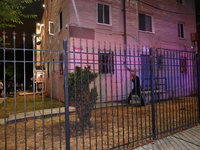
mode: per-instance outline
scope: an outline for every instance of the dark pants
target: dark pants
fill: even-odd
[[[141,102],[141,106],[145,106],[145,103],[142,97],[141,96],[140,90],[138,89],[139,90],[132,89],[132,90],[129,94],[129,96],[127,102],[129,105],[130,103],[131,98],[132,100],[132,95],[138,95],[139,99],[140,97]]]
[[[10,88],[7,88],[6,91],[6,95],[9,96],[10,94]]]

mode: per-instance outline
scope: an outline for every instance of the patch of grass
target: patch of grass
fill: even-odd
[[[64,103],[60,102],[57,100],[46,97],[42,97],[42,95],[26,95],[26,97],[22,96],[17,96],[16,99],[13,97],[9,97],[5,100],[7,101],[2,103],[0,105],[0,118],[3,118],[4,116],[4,111],[6,111],[6,117],[7,117],[12,114],[19,113],[28,112],[36,110],[47,109],[60,107],[64,107]],[[5,102],[6,107],[4,109],[4,104]]]

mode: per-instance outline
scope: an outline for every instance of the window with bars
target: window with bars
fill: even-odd
[[[186,73],[187,71],[187,64],[186,57],[182,58],[180,58],[180,72],[182,73]]]
[[[100,51],[99,54],[98,58],[99,62],[99,73],[102,74],[114,74],[114,56],[112,51],[107,52],[105,51]]]
[[[152,26],[152,17],[148,15],[140,13],[139,14],[139,30],[144,31],[152,32],[153,31]]]
[[[162,56],[161,54],[157,56],[157,67],[158,69],[162,69],[164,66],[163,54]]]
[[[111,24],[110,21],[110,5],[108,5],[99,3],[98,2],[97,7],[98,11],[97,9],[98,15],[98,23],[105,24],[109,24],[107,25]]]

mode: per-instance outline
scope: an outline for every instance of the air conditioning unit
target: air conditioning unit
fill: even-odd
[[[54,22],[50,21],[49,22],[49,33],[50,35],[54,35]]]

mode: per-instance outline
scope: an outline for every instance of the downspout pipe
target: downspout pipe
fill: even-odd
[[[124,63],[125,67],[128,71],[133,72],[135,71],[131,69],[127,66],[127,36],[126,21],[126,0],[123,0],[123,18],[124,32],[124,56],[125,54],[124,60],[125,58]]]
[[[126,26],[126,0],[123,0],[123,17],[124,31],[124,50],[126,50],[127,46],[127,34],[126,31],[127,33],[126,29],[127,31]]]

